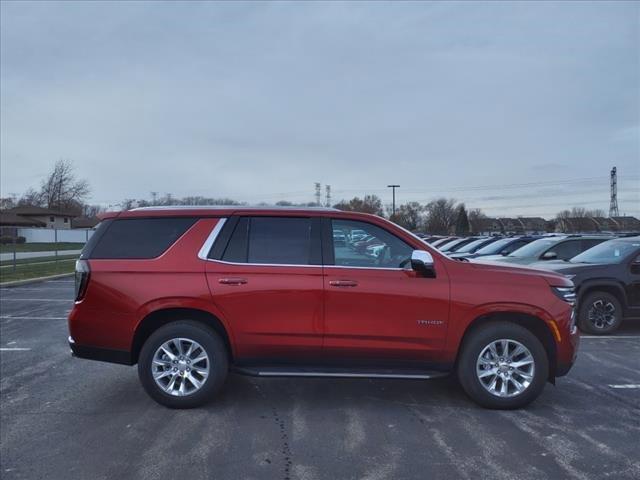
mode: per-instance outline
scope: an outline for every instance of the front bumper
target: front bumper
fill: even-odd
[[[107,349],[97,347],[78,345],[70,335],[68,341],[71,352],[74,357],[112,363],[127,365],[133,365],[131,354],[130,352],[126,351]]]
[[[575,322],[575,309],[573,309],[568,335],[563,343],[556,367],[555,377],[560,377],[566,375],[571,369],[577,358],[580,342],[580,333]]]

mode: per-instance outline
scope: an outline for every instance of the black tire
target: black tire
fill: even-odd
[[[482,407],[493,409],[516,409],[526,406],[540,395],[548,379],[549,371],[549,361],[546,350],[539,339],[527,329],[514,323],[502,322],[492,322],[480,326],[469,333],[465,339],[458,359],[457,370],[459,382],[468,396]],[[493,342],[502,339],[512,340],[519,343],[528,349],[534,361],[533,377],[529,385],[519,394],[509,397],[502,397],[492,394],[483,385],[476,372],[476,366],[479,358],[484,349]]]
[[[596,335],[606,335],[615,332],[619,327],[623,319],[623,315],[622,306],[619,300],[613,295],[607,292],[599,291],[594,291],[586,295],[580,302],[578,317],[578,326],[583,332]]]
[[[226,378],[228,371],[228,353],[224,343],[218,334],[210,328],[198,322],[182,320],[170,323],[156,330],[145,342],[140,352],[138,364],[138,375],[143,387],[150,397],[163,406],[179,409],[194,408],[209,402],[221,388]],[[209,358],[209,374],[199,390],[184,396],[175,396],[165,392],[154,380],[152,369],[152,363],[154,355],[161,345],[174,338],[188,339],[197,342],[206,353]]]

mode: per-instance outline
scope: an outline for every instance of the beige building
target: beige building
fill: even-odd
[[[71,228],[72,219],[78,215],[72,213],[59,211],[40,207],[27,206],[29,207],[17,207],[3,211],[6,220],[13,219],[23,219],[29,222],[33,226],[38,226],[46,228],[67,229]]]

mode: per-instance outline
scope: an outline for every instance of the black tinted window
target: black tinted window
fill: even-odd
[[[505,256],[523,246],[528,242],[524,241],[516,241],[504,248],[502,252]]]
[[[307,218],[254,217],[250,219],[249,230],[248,255],[246,260],[250,263],[275,264],[290,264],[305,265],[310,264],[311,246],[311,220]]]
[[[223,261],[239,263],[245,263],[247,259],[247,238],[249,219],[245,217],[239,219],[222,257]]]
[[[111,222],[107,229],[98,241],[90,255],[91,258],[114,259],[146,259],[158,257],[165,251],[190,227],[196,222],[197,218],[148,218],[144,219],[117,219]]]
[[[581,240],[571,240],[559,244],[548,250],[548,252],[555,252],[558,259],[567,260],[577,255],[582,252],[581,245]]]

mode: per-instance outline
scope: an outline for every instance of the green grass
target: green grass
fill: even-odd
[[[31,263],[16,265],[15,271],[12,267],[0,268],[0,284],[6,282],[29,279],[66,273],[73,273],[75,266],[75,259],[69,259],[51,263],[31,264]]]
[[[18,265],[35,264],[39,264],[52,263],[56,261],[56,256],[48,256],[46,257],[39,257],[24,259],[17,259],[15,263]],[[66,255],[58,254],[58,261],[63,260],[77,259],[80,256],[77,254]],[[12,259],[8,260],[0,261],[0,269],[8,268],[12,268],[14,261]]]
[[[18,252],[50,251],[60,250],[78,250],[83,248],[84,243],[67,242],[49,243],[44,243],[37,242],[33,243],[15,244],[15,251]],[[0,253],[10,253],[14,251],[14,244],[2,244],[0,247]]]

